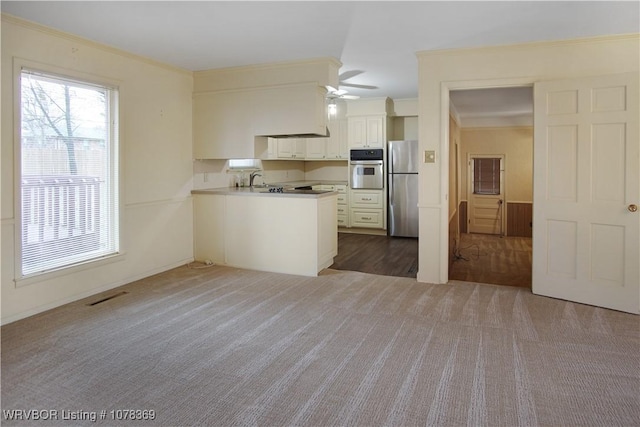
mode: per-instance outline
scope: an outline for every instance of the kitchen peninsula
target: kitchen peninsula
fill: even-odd
[[[269,188],[243,187],[193,190],[195,221],[195,260],[255,270],[310,276],[316,276],[321,270],[330,266],[337,253],[337,192],[317,190],[286,190],[282,192],[269,192]]]

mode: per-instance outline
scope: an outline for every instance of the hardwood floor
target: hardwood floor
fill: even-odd
[[[449,280],[455,280],[513,286],[531,288],[532,254],[532,239],[527,237],[500,237],[495,235],[473,234],[462,233],[457,259],[453,263],[449,271]]]
[[[338,254],[334,259],[334,264],[329,268],[340,270],[358,271],[367,273],[390,276],[415,278],[417,274],[418,260],[418,238],[391,237],[382,235],[372,235],[348,233],[338,233]]]
[[[524,237],[505,237],[477,234],[462,233],[459,256],[450,268],[449,279],[454,280],[531,288],[531,265],[532,239]],[[330,269],[357,271],[381,275],[416,278],[418,263],[418,239],[348,233],[338,233],[338,253]]]

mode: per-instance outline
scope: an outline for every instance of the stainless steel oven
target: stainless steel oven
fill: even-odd
[[[350,187],[356,189],[384,189],[383,153],[383,149],[353,149],[350,153]]]

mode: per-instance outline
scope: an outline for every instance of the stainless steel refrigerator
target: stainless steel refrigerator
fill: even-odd
[[[406,141],[389,141],[388,146],[388,230],[389,236],[418,237],[418,169],[419,165],[418,140],[408,140]]]

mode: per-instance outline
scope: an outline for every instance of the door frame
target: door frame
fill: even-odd
[[[530,87],[532,91],[537,79],[531,78],[507,78],[472,80],[450,81],[441,82],[440,89],[441,100],[440,101],[440,126],[442,133],[441,173],[440,180],[442,194],[449,195],[451,190],[449,187],[449,176],[450,172],[449,168],[450,132],[449,125],[450,103],[450,91],[459,90],[500,88],[511,87]],[[448,250],[449,228],[448,219],[448,215],[441,215],[440,234],[440,275],[441,283],[446,283],[449,281]],[[535,177],[535,165],[532,171],[532,176]],[[532,245],[536,244],[532,237]]]
[[[473,167],[472,160],[476,158],[500,158],[500,193],[502,201],[500,224],[500,236],[507,236],[506,229],[506,185],[505,181],[506,177],[506,154],[476,154],[468,153],[467,158],[467,228],[467,232],[471,234],[470,227],[470,215],[472,205],[473,185]]]

